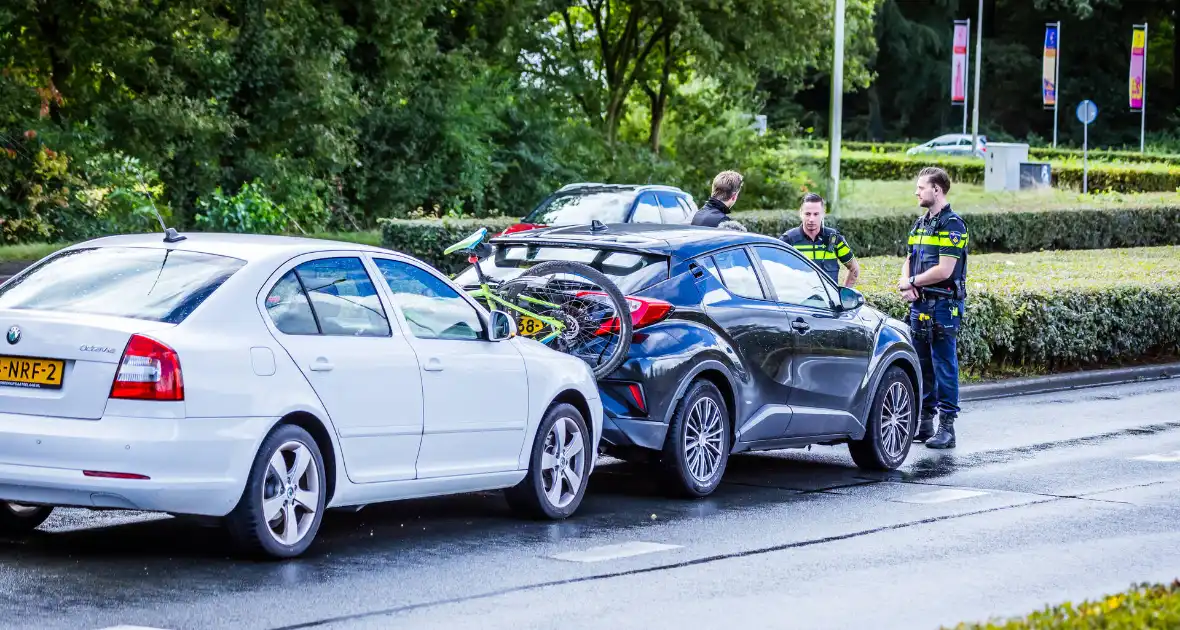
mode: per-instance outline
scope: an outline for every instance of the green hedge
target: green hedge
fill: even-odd
[[[1180,155],[1160,153],[1142,153],[1135,151],[1098,149],[1088,151],[1089,159],[1097,161],[1115,161],[1136,164],[1159,164],[1180,166]],[[914,146],[918,146],[921,142],[906,143],[898,142],[889,142],[877,143],[858,141],[847,141],[842,143],[842,148],[847,151],[887,154],[903,154]],[[1040,161],[1081,160],[1084,152],[1075,148],[1030,147],[1029,151],[1030,159]],[[822,141],[801,142],[797,146],[826,150],[827,143]]]
[[[1121,285],[1104,288],[1061,288],[1048,283],[1041,287],[1020,286],[1008,288],[969,289],[959,351],[961,371],[980,376],[1018,371],[1049,372],[1180,355],[1180,280],[1171,280],[1156,286]],[[892,291],[866,289],[865,296],[870,304],[904,321],[909,307]]]
[[[1170,585],[1156,584],[1139,584],[1126,591],[1110,595],[1097,600],[1086,600],[1075,605],[1068,602],[1035,612],[1023,618],[1015,618],[981,623],[965,623],[957,625],[955,630],[1021,630],[1034,628],[1044,630],[1076,630],[1104,628],[1114,630],[1160,630],[1180,627],[1180,581],[1174,581]]]
[[[924,166],[938,166],[947,171],[953,183],[984,184],[985,165],[983,160],[925,155],[911,156],[888,153],[847,152],[841,155],[841,173],[844,178],[858,180],[896,181],[914,179]],[[1091,191],[1109,190],[1126,193],[1141,192],[1168,192],[1180,189],[1180,165],[1153,164],[1149,165],[1125,165],[1094,162],[1089,165],[1088,186]],[[1081,190],[1084,170],[1080,160],[1066,163],[1053,162],[1051,168],[1053,186]],[[817,163],[825,157],[819,153],[794,153],[800,161]]]
[[[1067,250],[1105,249],[1180,244],[1180,208],[1174,207],[1147,208],[964,214],[970,232],[972,253],[1005,252],[1028,252],[1046,249]],[[441,269],[452,272],[462,269],[467,263],[458,256],[444,256],[442,250],[484,226],[495,233],[515,223],[517,218],[496,218],[447,220],[382,220],[383,246],[417,257]],[[870,217],[829,218],[828,223],[845,235],[857,256],[903,255],[908,232],[917,214]],[[736,212],[733,217],[752,231],[777,237],[790,228],[798,225],[798,215],[793,211]]]

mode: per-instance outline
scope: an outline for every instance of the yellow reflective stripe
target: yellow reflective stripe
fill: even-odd
[[[836,249],[836,254],[839,256],[843,256],[851,251],[844,243],[840,243]]]
[[[825,250],[815,250],[813,251],[803,252],[810,260],[820,260],[835,259],[837,255]]]
[[[949,238],[936,236],[910,236],[908,243],[910,245],[917,245],[921,246],[926,245],[942,247],[953,247],[961,249],[967,244],[968,239],[965,234],[956,246]]]

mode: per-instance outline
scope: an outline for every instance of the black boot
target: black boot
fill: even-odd
[[[956,444],[955,438],[954,427],[955,416],[951,415],[941,415],[939,428],[937,433],[934,438],[926,442],[926,447],[936,449],[947,449],[954,448]]]
[[[920,420],[920,424],[917,432],[914,438],[913,442],[925,442],[935,435],[934,422],[934,413],[923,413]]]

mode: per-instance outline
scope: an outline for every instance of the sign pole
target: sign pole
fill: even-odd
[[[981,50],[982,39],[983,0],[979,0],[978,7],[978,20],[976,26],[976,52],[974,86],[975,99],[973,109],[972,136],[972,152],[978,151],[979,146],[979,113],[981,97],[980,91],[982,48]]]
[[[1083,154],[1083,194],[1088,194],[1088,127],[1096,118],[1098,111],[1097,106],[1091,100],[1087,99],[1079,103],[1076,112],[1078,120],[1083,123],[1084,127]]]
[[[1083,161],[1083,194],[1088,194],[1088,132],[1089,122],[1085,122],[1084,125]]]
[[[835,0],[834,46],[830,111],[830,132],[829,151],[831,190],[829,196],[829,207],[835,215],[839,200],[842,105],[844,37],[845,0]]]
[[[1053,148],[1057,148],[1058,140],[1058,110],[1061,97],[1060,90],[1061,79],[1060,76],[1060,69],[1061,47],[1060,43],[1061,21],[1056,22],[1057,46],[1055,57],[1055,82],[1054,115]]]

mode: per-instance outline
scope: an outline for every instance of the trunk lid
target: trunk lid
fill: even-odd
[[[6,413],[94,420],[102,417],[123,352],[132,334],[172,328],[173,324],[106,316],[11,309],[0,311],[0,329],[6,341],[0,343],[0,413]]]

